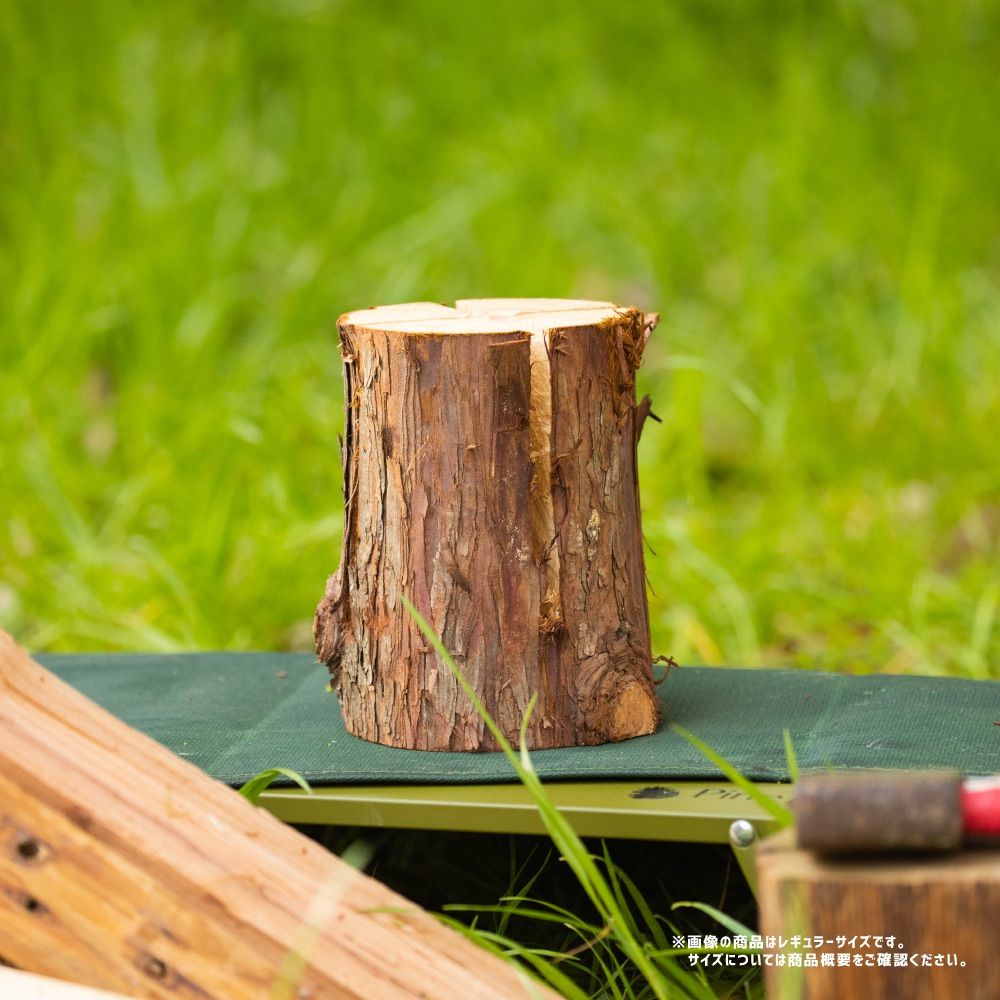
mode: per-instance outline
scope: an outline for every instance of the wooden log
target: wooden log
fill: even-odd
[[[532,984],[510,965],[480,949],[408,902],[108,713],[43,669],[0,633],[0,956],[20,969],[140,997],[232,1000],[400,997],[509,997],[554,994]]]
[[[602,743],[651,733],[659,720],[653,685],[636,464],[636,443],[643,416],[636,406],[634,375],[655,317],[600,301],[495,299],[458,301],[456,308],[420,303],[350,312],[339,320],[347,415],[343,449],[345,518],[340,566],[329,580],[315,619],[317,651],[330,668],[349,733],[390,746],[436,750],[494,750],[497,744],[461,688],[423,638],[399,599],[404,594],[432,625],[509,740],[516,742],[530,697],[539,696],[526,735],[532,749]]]
[[[818,948],[785,949],[785,967],[765,967],[767,996],[776,1000],[838,1000],[845,997],[863,997],[867,1000],[993,1000],[1000,990],[1000,955],[997,951],[997,919],[1000,914],[1000,849],[971,849],[948,855],[884,855],[830,860],[796,848],[790,830],[762,842],[757,857],[761,934],[786,938],[823,936],[828,943]],[[822,952],[851,954],[849,966],[823,966]],[[787,965],[787,957],[797,950],[801,959],[810,951],[817,955],[817,966]],[[853,946],[837,947],[836,937],[856,938]],[[889,966],[879,965],[878,954],[889,955]],[[862,955],[862,964],[855,964],[854,954]]]

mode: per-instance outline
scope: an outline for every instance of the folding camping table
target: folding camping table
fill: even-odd
[[[539,817],[509,762],[499,753],[433,753],[376,746],[347,735],[325,671],[311,655],[282,653],[42,655],[39,661],[107,709],[224,782],[237,786],[262,770],[279,766],[297,771],[314,787],[311,796],[289,782],[265,792],[258,801],[282,820],[297,823],[523,833],[543,833]],[[685,667],[672,671],[660,689],[666,719],[683,725],[779,802],[791,795],[783,731],[788,730],[801,768],[955,768],[970,776],[1000,771],[1000,682],[886,675],[848,675],[799,670]],[[747,795],[721,779],[717,767],[666,724],[653,735],[610,745],[539,751],[531,759],[554,801],[583,836],[726,843],[734,820],[748,820],[761,836],[773,830],[773,819]]]

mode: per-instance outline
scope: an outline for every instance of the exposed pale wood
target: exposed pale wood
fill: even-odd
[[[422,302],[374,307],[362,310],[357,310],[352,314],[356,323],[363,325],[374,323],[401,320],[415,320],[439,317],[449,317],[454,315],[454,310],[449,307],[436,303]]]
[[[641,416],[636,407],[634,375],[654,319],[633,308],[586,300],[461,300],[455,309],[418,303],[348,313],[339,320],[347,406],[344,470],[346,512],[341,567],[330,579],[316,615],[317,650],[330,666],[348,730],[366,739],[407,748],[489,750],[497,746],[478,714],[410,620],[399,597],[405,594],[430,621],[509,739],[516,742],[526,706],[534,693],[539,697],[526,734],[530,748],[603,743],[653,732],[659,707],[653,690],[635,451]]]
[[[236,1000],[286,995],[317,1000],[329,997],[491,997],[499,1000],[529,994],[519,974],[415,907],[143,735],[137,733],[43,669],[0,632],[0,953],[16,967],[134,996]],[[270,993],[276,985],[294,985],[292,992]]]
[[[839,935],[894,935],[907,954],[954,955],[966,965],[950,967],[766,969],[767,996],[778,999],[839,1000],[846,997],[863,997],[867,1000],[995,1000],[1000,982],[1000,953],[997,949],[997,927],[1000,916],[1000,850],[970,849],[952,855],[904,855],[828,860],[796,848],[788,831],[761,843],[757,859],[761,932],[765,935],[821,935],[829,939]]]
[[[0,967],[0,996],[5,1000],[125,1000],[124,995],[95,989],[21,971]]]

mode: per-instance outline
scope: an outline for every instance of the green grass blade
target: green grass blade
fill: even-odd
[[[792,783],[798,783],[800,771],[796,754],[793,745],[789,729],[785,728],[783,732],[785,752],[789,776]]]
[[[454,904],[449,903],[443,906],[444,912],[466,912],[502,914],[508,913],[519,918],[530,919],[558,924],[587,932],[585,936],[595,936],[600,929],[579,919],[574,920],[542,909],[518,906],[514,908],[502,905]]]
[[[671,995],[669,985],[644,948],[629,930],[629,921],[621,910],[611,887],[599,870],[580,838],[551,802],[531,764],[523,738],[524,726],[522,722],[522,743],[520,755],[515,752],[435,632],[406,597],[401,595],[402,602],[426,638],[430,642],[481,716],[532,797],[550,837],[606,923],[614,928],[614,934],[624,952],[642,973],[656,997],[665,1000]]]
[[[616,868],[618,880],[628,892],[633,903],[647,926],[649,935],[654,945],[658,948],[668,948],[667,937],[662,923],[652,911],[643,895],[628,874],[620,868]]]
[[[710,761],[716,765],[731,782],[747,794],[750,798],[770,815],[782,827],[791,826],[794,821],[794,816],[788,808],[777,802],[764,793],[751,781],[744,776],[728,761],[692,733],[677,724],[673,724],[669,727],[702,752]]]
[[[442,915],[438,915],[438,920],[495,955],[505,958],[517,957],[523,959],[537,975],[542,980],[560,992],[568,1000],[590,1000],[585,992],[576,985],[569,976],[538,951],[527,948],[516,941],[503,935],[477,928],[472,928],[458,920]]]
[[[308,782],[297,772],[291,769],[279,768],[265,769],[250,779],[239,788],[239,793],[252,802],[256,803],[262,792],[272,784],[280,777],[285,777],[293,781],[308,794],[312,795],[312,789]]]
[[[705,913],[720,923],[734,934],[750,937],[756,933],[750,928],[709,904],[690,901],[678,901],[671,906],[672,910],[684,908],[692,908]]]

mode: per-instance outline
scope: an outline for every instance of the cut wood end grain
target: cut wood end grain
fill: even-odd
[[[632,307],[622,308],[613,303],[594,300],[569,300],[546,298],[489,298],[458,300],[454,307],[433,303],[421,302],[398,304],[352,311],[340,317],[337,325],[406,333],[448,334],[509,333],[561,330],[598,326],[622,321],[637,314]]]

